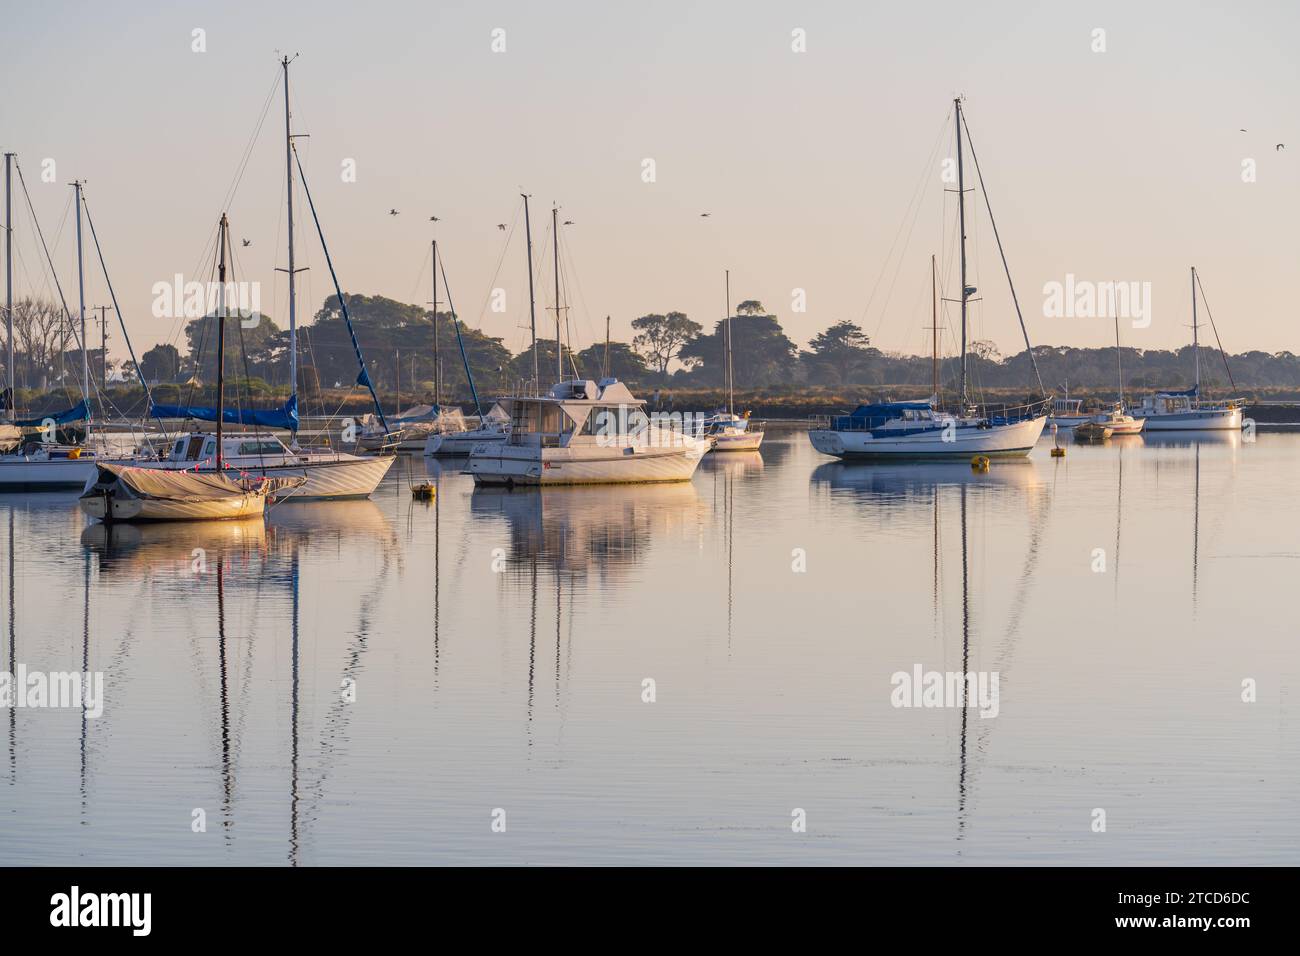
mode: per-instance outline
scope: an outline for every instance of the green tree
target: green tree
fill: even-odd
[[[741,303],[731,321],[732,363],[735,383],[739,387],[765,386],[780,381],[789,381],[798,347],[785,335],[777,317],[766,313],[761,303],[756,300],[747,300]],[[683,362],[699,364],[701,378],[719,385],[723,380],[726,320],[718,320],[713,334],[697,336],[680,350],[679,357]]]
[[[836,323],[814,337],[809,343],[811,351],[810,364],[820,372],[831,372],[839,383],[847,384],[855,372],[862,368],[874,350],[870,349],[870,337],[855,323],[846,320]]]
[[[633,346],[657,371],[661,379],[667,377],[668,366],[681,349],[702,332],[702,325],[689,319],[685,313],[674,311],[664,314],[648,314],[632,321],[632,327],[639,332],[633,340]]]
[[[153,383],[172,382],[180,377],[181,358],[178,348],[167,343],[157,345],[145,352],[141,359],[141,372],[146,381]]]
[[[646,380],[650,371],[641,355],[625,342],[609,342],[609,375],[622,381],[630,383],[638,383]],[[605,344],[601,342],[581,351],[577,355],[578,367],[583,374],[594,380],[599,380],[605,361]]]

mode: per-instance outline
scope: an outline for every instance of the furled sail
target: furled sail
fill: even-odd
[[[224,423],[240,424],[297,431],[299,424],[296,395],[290,397],[281,409],[259,409],[223,408],[221,419]],[[151,408],[150,416],[161,419],[193,419],[203,421],[217,421],[217,410],[211,407],[189,406],[166,406],[153,404]]]

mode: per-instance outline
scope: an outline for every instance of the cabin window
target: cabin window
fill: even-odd
[[[278,455],[282,453],[282,449],[279,443],[275,441],[250,441],[239,443],[237,455]]]
[[[534,403],[522,403],[515,411],[512,417],[512,430],[517,433],[541,432],[545,433],[558,434],[564,430],[565,416],[558,405]]]
[[[203,436],[191,436],[189,439],[189,445],[185,456],[187,460],[197,460],[199,456],[199,452],[203,441]]]
[[[208,440],[203,447],[203,456],[205,459],[213,457],[215,455],[216,445],[214,440]]]

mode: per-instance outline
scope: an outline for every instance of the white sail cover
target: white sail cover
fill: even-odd
[[[178,471],[144,468],[100,463],[96,484],[103,486],[115,484],[135,497],[162,500],[194,502],[246,496],[251,492],[240,482],[225,475],[212,472]]]

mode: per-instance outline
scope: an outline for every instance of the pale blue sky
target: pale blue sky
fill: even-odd
[[[561,204],[576,275],[574,329],[579,348],[601,337],[607,312],[620,339],[643,313],[680,308],[707,325],[723,314],[722,270],[731,268],[733,298],[761,298],[800,344],[837,319],[859,320],[882,348],[927,351],[929,253],[942,251],[940,171],[926,165],[954,93],[961,92],[1035,343],[1105,345],[1114,333],[1107,319],[1044,319],[1042,284],[1077,278],[1152,282],[1152,327],[1125,331],[1126,345],[1176,347],[1188,339],[1188,265],[1198,265],[1226,347],[1300,350],[1294,293],[1300,150],[1294,98],[1300,87],[1300,13],[1295,3],[577,3],[39,3],[6,12],[0,145],[18,153],[44,227],[55,233],[75,176],[83,179],[123,308],[139,345],[174,339],[177,323],[150,316],[152,283],[194,272],[276,72],[276,49],[300,52],[291,74],[306,166],[345,290],[422,303],[429,298],[426,259],[434,213],[459,314],[519,351],[527,340],[526,282],[517,241],[494,284],[507,289],[507,314],[483,312],[520,185],[532,193],[539,250],[553,199]],[[277,99],[230,210],[243,276],[263,282],[265,309],[284,320],[283,160]],[[975,333],[1013,351],[1020,341],[991,236],[984,227],[971,239],[983,301]],[[315,237],[302,229],[302,314],[311,315],[331,288]],[[19,296],[40,272],[33,238],[17,236]],[[66,290],[75,290],[72,231],[65,226],[56,254]],[[925,203],[911,231],[908,204],[919,181]],[[57,185],[39,183],[43,158],[57,160]],[[96,271],[90,268],[89,304],[107,301]],[[191,29],[206,29],[207,53],[191,53]],[[807,30],[807,53],[791,52],[792,29]],[[1258,181],[1241,182],[1241,161],[1257,159]],[[491,30],[506,30],[506,53],[491,53]],[[340,163],[355,158],[357,183],[341,182]],[[656,160],[657,182],[641,182],[641,160]],[[791,312],[793,289],[806,289],[807,312]],[[1106,29],[1106,53],[1091,52],[1096,27]]]

